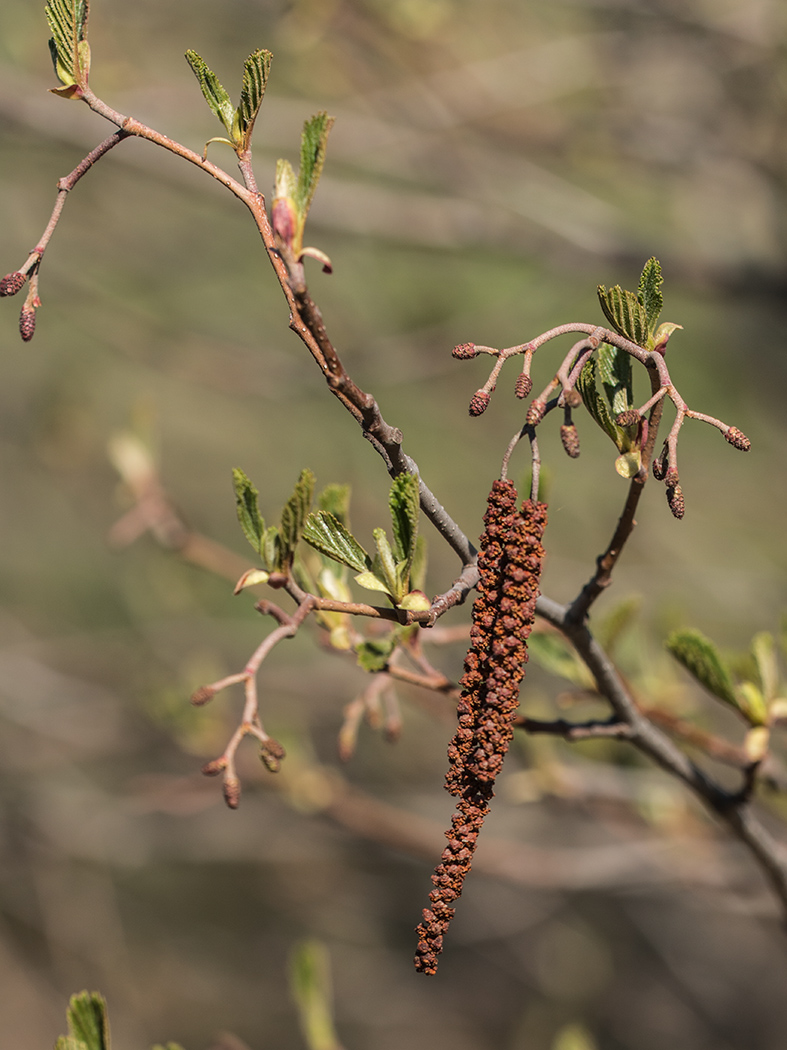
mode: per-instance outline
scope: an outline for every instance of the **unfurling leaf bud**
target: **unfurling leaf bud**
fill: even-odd
[[[527,425],[535,426],[539,424],[544,417],[546,409],[546,405],[544,401],[537,398],[533,400],[528,408],[526,419]]]
[[[517,378],[515,386],[515,390],[516,396],[520,399],[526,398],[532,390],[533,386],[532,378],[528,374],[523,372]]]
[[[239,778],[235,775],[228,775],[224,777],[223,788],[223,793],[226,804],[231,809],[237,809],[239,805],[241,792],[241,786]]]
[[[270,773],[274,773],[278,772],[280,768],[281,760],[285,757],[286,753],[284,748],[279,742],[272,738],[270,738],[260,746],[260,758]]]
[[[212,685],[207,685],[199,688],[194,692],[190,698],[190,703],[195,706],[202,706],[208,703],[216,694],[217,690]]]
[[[210,761],[203,766],[200,772],[206,776],[217,776],[225,770],[227,763],[225,758],[223,757]]]
[[[580,454],[580,445],[579,436],[575,425],[573,423],[561,425],[560,432],[561,440],[564,449],[570,458],[578,458]]]
[[[284,244],[291,248],[297,223],[297,214],[294,201],[289,197],[276,197],[272,203],[272,228]]]
[[[617,425],[623,428],[638,425],[640,420],[640,413],[635,409],[629,409],[618,414],[616,418]]]
[[[582,398],[580,393],[577,389],[573,388],[564,392],[564,404],[571,409],[579,407],[582,402]]]
[[[27,279],[25,275],[17,271],[8,274],[0,280],[0,297],[4,297],[16,295],[24,286]]]
[[[683,518],[685,513],[685,501],[680,484],[668,487],[666,493],[669,506],[674,517],[679,520]]]
[[[32,339],[35,331],[36,319],[36,315],[35,310],[28,308],[23,308],[20,315],[19,326],[20,334],[23,341],[28,342]]]
[[[742,451],[749,451],[751,447],[751,442],[737,427],[730,427],[724,434],[725,439],[736,448]]]
[[[652,470],[654,478],[658,481],[662,481],[665,479],[667,458],[668,451],[666,445],[665,445],[660,455],[653,460],[652,465]]]
[[[479,416],[485,411],[488,406],[490,399],[490,394],[485,391],[480,389],[472,396],[469,406],[469,414],[472,416]]]
[[[474,343],[466,343],[455,346],[452,352],[452,357],[462,360],[475,358],[479,353]]]

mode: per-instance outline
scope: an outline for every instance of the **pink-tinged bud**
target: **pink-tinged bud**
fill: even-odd
[[[216,690],[212,685],[207,685],[197,689],[190,698],[190,703],[195,706],[202,706],[208,703],[216,694]]]
[[[286,245],[291,246],[295,235],[296,221],[296,215],[294,203],[290,197],[277,197],[272,204],[272,226],[274,231]]]
[[[671,511],[674,517],[679,520],[683,518],[685,513],[685,500],[680,485],[674,485],[676,486],[667,488],[667,500]]]
[[[627,427],[638,426],[640,419],[640,413],[635,409],[629,409],[618,414],[616,418],[617,425],[621,427]]]
[[[240,781],[236,775],[228,775],[224,777],[223,788],[223,793],[226,804],[231,809],[237,809],[239,805],[241,792],[241,786]]]
[[[526,398],[532,390],[533,386],[532,378],[527,374],[523,372],[517,378],[515,386],[515,394],[520,399]]]
[[[32,339],[35,331],[36,319],[36,314],[35,310],[27,308],[23,308],[20,315],[19,326],[20,334],[23,341],[28,342]]]
[[[543,420],[546,409],[546,405],[544,401],[537,398],[533,400],[528,408],[526,419],[526,423],[532,426],[536,426]]]
[[[570,458],[578,458],[580,454],[580,444],[578,432],[576,426],[573,424],[565,424],[561,426],[560,431],[561,440],[564,449]]]
[[[227,763],[226,758],[219,758],[210,761],[203,766],[201,770],[201,773],[206,776],[217,776],[225,770]]]
[[[671,468],[666,471],[663,480],[668,488],[675,488],[679,483],[679,475],[677,469]]]
[[[17,271],[8,274],[0,280],[0,297],[4,297],[16,295],[24,286],[27,279],[25,275]]]
[[[490,394],[483,390],[477,390],[471,399],[469,406],[469,414],[472,416],[480,416],[486,409],[490,401]]]
[[[734,447],[742,451],[749,451],[751,447],[751,442],[737,427],[730,427],[724,435],[725,439]]]
[[[452,352],[452,357],[462,360],[475,358],[479,353],[474,343],[466,343],[455,346]]]

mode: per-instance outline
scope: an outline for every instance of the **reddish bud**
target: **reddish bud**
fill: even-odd
[[[640,419],[640,415],[638,411],[634,409],[630,409],[618,414],[616,421],[617,425],[621,427],[627,427],[638,426]]]
[[[206,776],[216,776],[225,770],[227,763],[226,759],[222,757],[208,762],[201,768],[201,773]]]
[[[216,694],[216,689],[210,685],[209,685],[198,688],[192,695],[190,699],[190,703],[195,706],[202,706],[209,702]]]
[[[546,405],[544,401],[537,398],[533,400],[528,408],[526,419],[526,423],[532,426],[536,426],[541,422],[545,415]]]
[[[580,446],[579,437],[576,426],[573,424],[565,424],[561,426],[560,431],[561,441],[566,452],[570,458],[578,458],[580,454]]]
[[[475,358],[479,353],[474,343],[466,343],[455,346],[452,352],[454,358],[462,360]]]
[[[231,809],[237,809],[239,805],[241,792],[241,786],[238,777],[234,775],[228,775],[224,777],[223,789],[223,793],[226,804]]]
[[[517,378],[515,386],[515,394],[520,399],[526,398],[532,390],[533,386],[532,378],[527,374],[523,372]]]
[[[36,315],[35,310],[27,308],[23,308],[20,315],[19,324],[20,335],[23,341],[28,342],[32,339],[35,331],[36,319]]]
[[[724,435],[725,439],[734,447],[742,451],[749,451],[751,447],[751,442],[737,427],[730,427]]]
[[[27,279],[25,275],[17,271],[8,274],[0,280],[0,297],[4,297],[16,295],[24,286]]]
[[[673,516],[680,520],[684,517],[685,511],[685,500],[680,485],[674,485],[676,486],[667,488],[667,500]]]
[[[296,218],[295,205],[290,197],[277,197],[272,204],[272,224],[273,230],[287,246],[291,246],[295,234]]]
[[[490,401],[490,394],[483,390],[477,390],[471,399],[469,406],[469,414],[472,416],[480,416],[486,409]]]

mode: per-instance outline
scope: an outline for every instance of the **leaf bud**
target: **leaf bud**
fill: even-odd
[[[751,442],[737,427],[729,427],[724,436],[727,441],[736,448],[742,451],[749,451],[751,447]]]
[[[223,772],[227,764],[226,758],[221,757],[210,761],[203,766],[201,770],[201,773],[206,776],[216,776]]]
[[[272,738],[267,738],[269,739],[260,745],[260,758],[262,762],[271,773],[279,772],[281,761],[286,755],[285,749],[279,742]]]
[[[680,484],[668,487],[666,493],[669,506],[674,517],[679,520],[683,518],[685,513],[685,501]]]
[[[538,425],[544,417],[546,409],[546,405],[544,401],[536,398],[531,403],[528,409],[526,417],[526,424],[533,426]]]
[[[532,390],[533,386],[533,381],[529,374],[522,372],[517,378],[515,386],[515,394],[520,399],[526,398]]]
[[[20,315],[19,324],[20,335],[23,341],[28,342],[32,339],[35,331],[36,319],[36,315],[35,310],[23,307]]]
[[[560,429],[560,436],[563,447],[567,454],[571,458],[578,458],[580,454],[580,444],[578,432],[575,424],[563,424]]]
[[[208,703],[216,694],[217,690],[211,685],[207,685],[199,688],[194,692],[190,698],[190,703],[195,706],[202,706]]]
[[[564,392],[564,403],[567,407],[572,409],[580,406],[582,402],[582,398],[580,392],[575,388],[573,388]]]
[[[27,279],[25,274],[15,271],[8,274],[0,280],[0,297],[4,297],[16,295],[23,287]]]
[[[272,203],[272,227],[274,232],[286,246],[291,247],[294,239],[297,222],[297,214],[294,201],[289,197],[276,197]]]
[[[241,786],[239,778],[235,774],[225,775],[223,786],[223,793],[226,804],[231,809],[237,809],[239,805],[241,792]]]
[[[490,394],[481,389],[476,391],[471,399],[469,406],[469,414],[472,416],[479,416],[485,411],[488,406],[490,399]]]
[[[652,462],[652,470],[654,478],[658,481],[662,481],[665,479],[667,458],[667,448],[666,444],[659,456],[654,458]]]
[[[462,360],[475,358],[479,353],[474,343],[470,342],[471,343],[460,344],[454,347],[452,351],[452,355],[454,358]]]

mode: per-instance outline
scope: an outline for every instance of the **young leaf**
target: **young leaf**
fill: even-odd
[[[626,352],[608,344],[602,344],[596,356],[597,364],[597,374],[602,383],[613,418],[633,406],[633,382],[631,358]]]
[[[384,530],[378,528],[373,530],[377,553],[372,569],[380,581],[384,582],[388,591],[396,602],[400,601],[407,589],[403,587],[401,577],[394,555]]]
[[[753,726],[761,726],[766,724],[769,716],[768,705],[760,689],[753,682],[745,681],[739,685],[737,692],[737,706]]]
[[[49,46],[56,74],[61,83],[66,88],[86,88],[90,65],[90,51],[87,39],[87,30],[89,11],[89,0],[47,0],[45,15],[53,35],[49,42]],[[76,92],[63,92],[59,89],[54,89],[55,93],[73,96]]]
[[[776,657],[776,649],[774,637],[770,632],[759,632],[752,640],[751,649],[764,697],[769,701],[776,696],[779,689],[779,669]]]
[[[646,309],[635,294],[624,290],[618,284],[607,290],[604,285],[599,285],[597,291],[600,304],[605,315],[613,328],[620,334],[641,346],[646,346],[649,333]]]
[[[216,76],[199,55],[194,50],[188,49],[185,54],[187,60],[199,82],[204,97],[211,109],[223,125],[229,135],[233,138],[233,123],[235,115],[235,111],[228,93],[220,83]]]
[[[335,118],[330,117],[326,112],[322,111],[304,123],[301,143],[300,166],[294,200],[303,223],[310,208],[324,164],[327,139]]]
[[[379,566],[379,559],[375,559],[373,568],[367,571],[357,574],[354,578],[355,582],[366,589],[387,594],[394,600],[394,596],[388,583],[383,577],[382,573],[379,569],[375,569],[375,566]]]
[[[238,518],[242,529],[248,541],[255,551],[260,555],[262,548],[262,542],[265,531],[265,523],[260,514],[258,502],[258,492],[246,474],[239,468],[233,468],[233,484],[235,493]]]
[[[410,585],[411,589],[424,591],[425,587],[427,564],[427,545],[423,536],[418,536],[416,541],[415,552],[410,569]]]
[[[332,994],[329,955],[324,945],[316,941],[305,941],[298,946],[292,956],[290,972],[290,989],[298,1010],[301,1027],[308,1050],[340,1050],[340,1043],[333,1024]]]
[[[694,630],[675,631],[666,641],[666,648],[708,691],[733,707],[740,708],[730,673],[714,644],[699,632]]]
[[[369,673],[378,673],[385,669],[398,641],[396,630],[389,634],[381,638],[366,639],[355,647],[358,666]]]
[[[295,487],[293,494],[283,508],[281,517],[280,536],[281,548],[280,555],[283,568],[290,564],[296,547],[302,535],[304,526],[312,504],[315,479],[314,475],[309,469],[304,469],[301,473]]]
[[[274,526],[270,526],[265,531],[261,544],[261,548],[260,552],[263,565],[266,570],[270,572],[279,569],[281,565],[281,544],[278,527]]]
[[[656,329],[663,304],[663,296],[661,290],[663,280],[660,262],[655,257],[651,257],[645,264],[640,278],[637,296],[645,311],[648,334],[652,336]]]
[[[55,1046],[55,1050],[110,1050],[110,1034],[105,1001],[99,993],[90,993],[84,991],[71,997],[67,1012],[68,1036],[60,1036]]]
[[[323,489],[318,498],[318,505],[321,510],[330,514],[345,526],[349,527],[350,486],[333,483],[328,485]]]
[[[607,652],[611,655],[623,634],[631,627],[638,615],[641,605],[641,599],[638,595],[624,599],[609,612],[599,626],[596,627],[596,634],[600,642]]]
[[[610,413],[606,399],[599,392],[596,385],[596,373],[597,369],[595,357],[591,357],[586,363],[581,371],[576,384],[586,408],[596,422],[607,434],[620,450],[622,442],[620,429],[616,425]]]
[[[371,566],[371,559],[365,550],[337,517],[325,510],[321,510],[309,515],[304,525],[303,539],[322,554],[358,572],[363,572]]]
[[[406,561],[408,575],[415,553],[420,510],[419,499],[419,485],[418,476],[411,474],[403,474],[394,479],[389,496],[389,505],[391,513],[393,529],[393,554],[397,561]]]
[[[262,102],[269,74],[272,57],[271,52],[259,48],[250,55],[245,64],[239,105],[236,117],[242,147],[247,150],[250,145],[254,124]]]
[[[545,670],[581,686],[588,686],[592,680],[587,670],[573,649],[556,634],[538,631],[531,634],[528,644],[528,650],[532,659]]]

